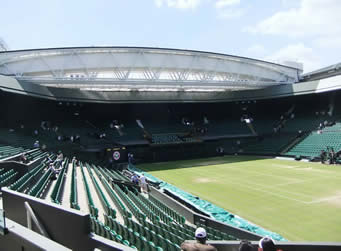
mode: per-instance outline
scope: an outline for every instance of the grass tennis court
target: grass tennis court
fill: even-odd
[[[138,167],[161,179],[178,187],[244,218],[264,228],[278,233],[290,241],[341,241],[341,166],[333,166],[286,160],[267,159],[258,157],[246,156],[224,156],[226,157],[169,162],[138,165]]]

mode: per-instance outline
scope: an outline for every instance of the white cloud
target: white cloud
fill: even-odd
[[[163,0],[154,0],[155,3],[157,7],[161,7],[163,3]]]
[[[164,5],[166,5],[168,7],[182,9],[193,9],[197,7],[198,7],[201,2],[201,0],[154,0],[154,1],[157,6],[157,7],[161,7]]]
[[[215,7],[217,10],[217,14],[218,18],[224,19],[228,19],[237,18],[243,16],[245,12],[245,9],[239,8],[235,6],[238,6],[240,4],[240,0],[217,0],[215,3]]]
[[[278,63],[282,63],[286,61],[292,61],[296,62],[303,63],[304,68],[304,72],[308,72],[321,68],[321,61],[317,55],[313,53],[313,49],[311,47],[307,47],[302,43],[298,43],[296,44],[291,44],[287,46],[280,49],[276,52],[271,55],[269,55],[264,58],[266,61],[270,61]]]
[[[208,2],[213,5],[214,4],[216,11],[217,9],[217,14],[218,18],[227,19],[236,18],[242,16],[245,12],[245,10],[240,8],[236,8],[235,6],[240,4],[240,0],[154,0],[155,5],[160,8],[161,7],[165,6],[171,8],[175,8],[184,10],[189,9],[194,9],[196,8],[204,2],[208,3]]]
[[[299,7],[284,11],[278,12],[255,25],[246,29],[248,31],[257,33],[289,36],[293,37],[306,36],[327,35],[336,34],[341,35],[341,0],[301,0],[301,3]]]
[[[218,0],[217,2],[216,0],[215,7],[219,9],[219,8],[223,8],[229,6],[236,5],[240,3],[240,0]]]

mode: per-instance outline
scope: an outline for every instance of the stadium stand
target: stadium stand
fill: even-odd
[[[274,99],[270,98],[261,99],[256,102],[229,102],[178,104],[100,104],[47,100],[0,91],[1,104],[11,105],[16,100],[17,104],[12,106],[11,111],[2,114],[4,118],[0,123],[0,187],[7,187],[10,192],[22,194],[40,203],[45,202],[50,203],[59,210],[72,210],[64,215],[83,215],[89,227],[87,235],[91,233],[103,237],[106,241],[113,241],[135,250],[179,250],[182,241],[193,239],[195,229],[200,226],[206,229],[209,241],[238,241],[245,238],[257,240],[266,235],[271,235],[276,239],[281,241],[286,240],[281,236],[251,224],[216,206],[187,193],[146,173],[149,183],[155,185],[148,195],[139,192],[139,187],[131,183],[130,176],[133,172],[142,174],[132,163],[154,162],[162,160],[188,159],[198,157],[218,156],[225,154],[248,154],[272,156],[300,156],[318,159],[321,151],[331,147],[338,153],[341,149],[340,133],[341,125],[339,112],[336,104],[332,114],[328,114],[328,103],[330,99],[328,94],[311,94]],[[57,175],[49,164],[55,165],[57,161],[57,154],[61,149],[65,155]],[[25,171],[20,172],[14,167],[2,167],[1,163],[12,163],[25,165]],[[334,125],[319,127],[325,120],[335,122]],[[19,158],[24,154],[28,159],[26,164]],[[127,153],[132,153],[134,158],[127,160]],[[39,140],[39,147],[32,147]],[[338,98],[341,94],[338,90],[335,94]],[[321,111],[320,115],[316,115],[314,111]],[[307,111],[306,104],[312,104]],[[40,207],[34,209],[41,212]]]

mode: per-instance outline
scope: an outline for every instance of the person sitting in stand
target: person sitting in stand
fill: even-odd
[[[204,228],[200,227],[196,229],[195,234],[196,242],[186,242],[186,241],[181,244],[181,249],[185,251],[217,251],[217,249],[213,246],[209,244],[206,243],[207,235],[206,231]]]
[[[80,143],[80,135],[78,134],[76,134],[74,142],[76,142]]]
[[[243,239],[240,243],[238,250],[239,251],[252,251],[253,249],[253,247],[250,241],[244,240]]]
[[[281,251],[281,250],[276,248],[275,242],[269,237],[263,237],[259,242],[259,246],[258,251]]]
[[[57,177],[59,173],[60,169],[56,168],[55,167],[53,163],[50,163],[49,165],[49,169],[52,173],[51,177],[50,175],[51,180],[53,180],[57,179]]]
[[[38,139],[36,142],[35,140],[35,143],[33,145],[34,148],[39,148],[40,146]]]
[[[25,154],[26,153],[22,153],[22,155],[20,157],[20,162],[24,163],[25,164],[29,163],[28,162],[28,160]]]
[[[139,179],[137,175],[137,174],[134,173],[131,177],[131,182],[135,184],[136,185],[138,185],[139,181]]]
[[[57,168],[61,167],[63,159],[63,154],[60,150],[57,156],[56,162],[56,166]]]
[[[46,143],[45,145],[44,143],[41,147],[41,150],[45,152],[47,149]]]

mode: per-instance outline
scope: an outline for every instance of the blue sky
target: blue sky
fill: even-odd
[[[19,49],[53,47],[80,46],[145,46],[203,50],[250,57],[277,62],[288,60],[302,62],[306,72],[322,67],[341,62],[341,0],[98,0],[94,1],[86,0],[32,0],[28,1],[10,0],[2,0],[0,12],[0,36],[8,45],[11,50]]]

